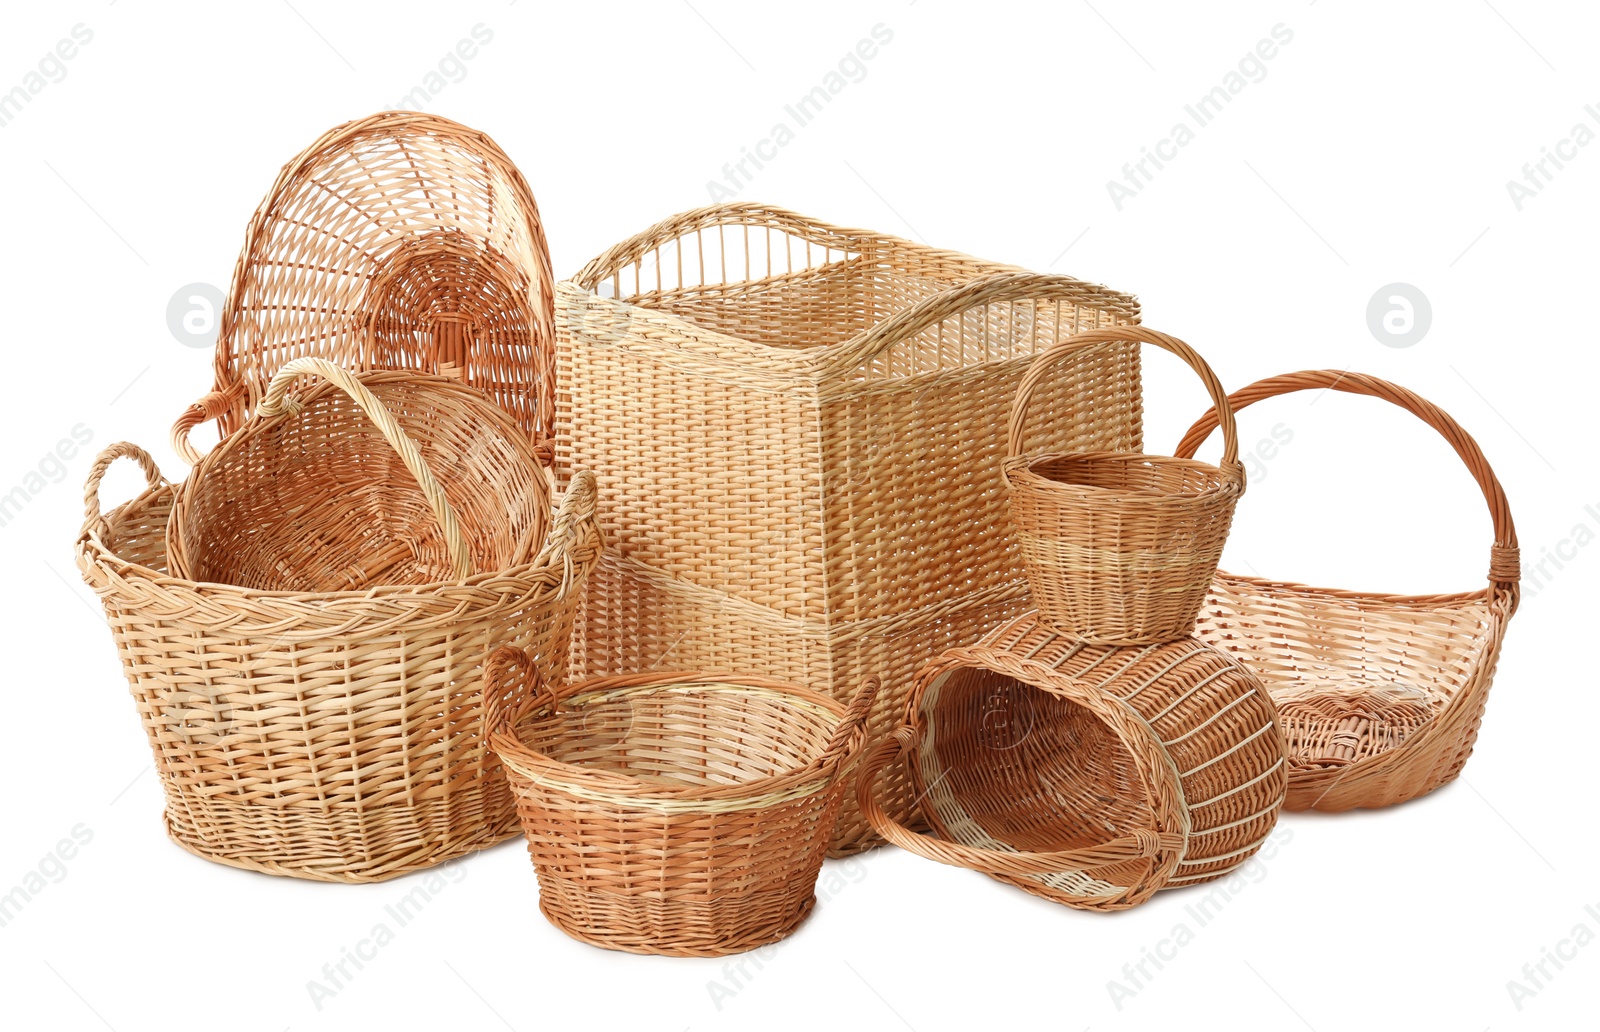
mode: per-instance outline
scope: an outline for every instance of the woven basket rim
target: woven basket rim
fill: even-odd
[[[1491,581],[1479,588],[1446,593],[1391,593],[1319,586],[1308,583],[1253,575],[1237,574],[1219,569],[1216,576],[1233,584],[1242,584],[1267,589],[1277,589],[1335,601],[1362,602],[1408,608],[1444,609],[1465,607],[1476,604],[1483,604],[1491,608],[1498,608],[1497,603],[1509,607],[1513,606],[1512,592],[1504,586]]]
[[[100,597],[137,595],[137,604],[147,609],[156,605],[151,596],[167,595],[182,612],[183,624],[231,639],[268,634],[287,644],[339,635],[384,631],[427,632],[459,624],[465,615],[480,616],[489,611],[521,607],[535,600],[562,599],[577,589],[600,557],[604,538],[593,517],[593,474],[580,474],[585,488],[564,517],[558,510],[543,549],[531,562],[515,567],[478,574],[465,581],[426,585],[377,586],[363,590],[319,593],[272,591],[183,580],[119,556],[104,543],[102,531],[131,514],[155,504],[176,491],[178,485],[163,480],[106,513],[87,518],[73,546],[78,567]],[[271,605],[270,618],[241,620],[234,601],[250,601],[252,610]]]
[[[613,800],[622,804],[660,802],[723,804],[742,804],[749,808],[826,791],[845,755],[825,752],[802,765],[751,781],[719,786],[654,786],[629,776],[562,761],[528,745],[514,730],[541,709],[576,702],[580,704],[679,689],[743,694],[753,692],[770,697],[780,695],[797,701],[805,709],[825,711],[841,722],[848,716],[846,707],[831,697],[794,683],[752,675],[727,672],[670,672],[644,679],[637,677],[598,678],[569,685],[552,692],[529,697],[489,733],[493,750],[509,769],[542,785],[579,793],[594,800]]]
[[[1004,473],[1013,488],[1037,492],[1048,492],[1055,501],[1077,496],[1085,501],[1103,502],[1113,499],[1120,505],[1152,504],[1165,509],[1174,504],[1193,503],[1234,502],[1247,490],[1243,465],[1224,467],[1198,460],[1144,453],[1112,452],[1054,452],[1038,455],[1019,457],[1005,462]],[[1194,491],[1155,491],[1102,487],[1060,480],[1038,473],[1036,466],[1063,460],[1080,461],[1084,464],[1168,466],[1195,470],[1212,474],[1210,486]]]

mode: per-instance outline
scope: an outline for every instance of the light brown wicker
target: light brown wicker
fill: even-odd
[[[506,647],[490,657],[484,692],[491,745],[505,766],[539,883],[540,907],[552,923],[574,938],[610,949],[682,956],[716,956],[749,950],[784,938],[808,916],[815,903],[814,887],[839,804],[864,739],[864,721],[878,687],[874,680],[863,684],[849,707],[803,687],[761,677],[702,673],[643,674],[594,680],[551,690],[522,650]]]
[[[85,487],[86,521],[75,547],[82,577],[101,598],[165,793],[167,830],[179,845],[207,859],[258,871],[328,881],[377,881],[443,862],[516,834],[511,796],[481,730],[479,683],[484,657],[499,644],[527,647],[544,676],[558,682],[563,676],[574,609],[601,548],[592,474],[575,476],[539,555],[529,564],[475,575],[462,583],[316,593],[271,592],[187,581],[167,574],[164,538],[174,492],[145,451],[117,443],[98,456]],[[126,455],[143,465],[150,487],[130,502],[102,515],[97,490],[108,465]]]
[[[464,579],[474,573],[526,564],[542,543],[549,516],[548,485],[527,436],[505,412],[476,390],[451,379],[391,369],[354,373],[320,358],[300,358],[281,367],[252,418],[203,458],[176,496],[167,540],[170,572],[180,578],[268,590],[315,591],[355,590],[374,585],[424,584]],[[308,373],[324,381],[295,398],[287,397],[291,384]],[[447,471],[442,486],[430,467]]]
[[[1260,381],[1233,393],[1229,401],[1236,410],[1275,396],[1303,390],[1332,390],[1382,399],[1411,412],[1445,438],[1470,471],[1487,500],[1494,534],[1486,586],[1476,591],[1426,596],[1343,591],[1219,572],[1199,619],[1198,636],[1231,653],[1260,676],[1279,704],[1290,760],[1289,809],[1332,811],[1392,805],[1425,794],[1456,778],[1473,750],[1507,625],[1520,599],[1519,544],[1506,494],[1476,442],[1444,411],[1409,390],[1372,376],[1335,370],[1290,373]],[[1177,450],[1191,456],[1217,424],[1213,413],[1196,422]]]
[[[489,394],[533,436],[545,459],[550,457],[553,420],[553,283],[546,240],[535,200],[519,170],[488,136],[436,115],[391,110],[341,125],[324,134],[285,167],[251,220],[220,319],[213,390],[184,413],[173,433],[217,417],[224,437],[238,429],[257,405],[277,368],[297,357],[318,356],[355,369],[400,368],[453,376]],[[198,457],[179,449],[192,464]]]
[[[1023,556],[1035,603],[1044,619],[1082,640],[1107,644],[1151,644],[1190,635],[1228,533],[1237,501],[1245,489],[1245,471],[1238,461],[1236,436],[1224,389],[1204,360],[1181,340],[1143,327],[1112,327],[1085,332],[1043,350],[1022,379],[1010,419],[1005,475],[1009,484],[1010,515]],[[1197,461],[1134,453],[1125,450],[1024,452],[1023,435],[1032,399],[1062,361],[1109,342],[1140,342],[1156,345],[1182,358],[1200,377],[1221,413],[1226,443],[1220,467]]]
[[[923,669],[909,699],[906,723],[864,760],[856,787],[862,808],[877,831],[899,846],[943,863],[979,870],[1044,898],[1083,909],[1112,910],[1135,906],[1160,889],[1223,877],[1250,859],[1272,829],[1284,799],[1286,777],[1282,743],[1270,698],[1258,680],[1224,653],[1191,638],[1149,646],[1111,646],[1079,642],[1031,614],[999,628],[977,646],[949,651]],[[901,752],[911,755],[911,776],[934,836],[918,835],[898,823],[877,804],[879,773]]]
[[[1132,297],[1063,276],[1039,275],[859,229],[841,229],[759,204],[728,204],[684,213],[615,246],[558,287],[558,466],[599,470],[602,520],[614,548],[592,586],[579,663],[586,677],[660,667],[747,670],[803,683],[843,699],[863,676],[879,676],[885,686],[870,724],[881,737],[893,724],[912,671],[945,646],[968,643],[1027,604],[1016,546],[1003,530],[1004,483],[996,434],[1031,356],[1046,343],[1079,330],[1138,319]],[[1137,449],[1140,439],[1139,363],[1135,345],[1115,343],[1077,355],[1045,390],[1041,442],[1058,449]],[[834,851],[860,848],[876,841],[847,798]],[[910,797],[889,804],[904,816]]]

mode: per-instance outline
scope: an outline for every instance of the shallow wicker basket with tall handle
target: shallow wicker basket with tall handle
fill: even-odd
[[[1506,494],[1476,442],[1451,416],[1414,392],[1372,376],[1336,370],[1311,370],[1276,376],[1250,385],[1229,396],[1235,410],[1275,396],[1306,390],[1329,390],[1378,398],[1410,412],[1445,438],[1473,475],[1487,502],[1494,529],[1486,587],[1475,591],[1435,595],[1403,595],[1328,589],[1219,572],[1199,618],[1198,636],[1229,652],[1263,679],[1279,705],[1290,761],[1289,809],[1334,811],[1396,804],[1427,793],[1456,778],[1473,750],[1506,629],[1520,599],[1519,543]],[[1212,411],[1189,429],[1176,453],[1191,456],[1217,425]]]

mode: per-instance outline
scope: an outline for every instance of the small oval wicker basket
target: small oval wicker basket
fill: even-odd
[[[1034,600],[1044,620],[1085,641],[1107,644],[1145,644],[1169,641],[1189,635],[1220,556],[1245,481],[1225,392],[1205,360],[1179,339],[1138,325],[1085,331],[1042,350],[1019,384],[1010,420],[1005,475],[1008,482],[1010,514]],[[1222,415],[1226,443],[1220,467],[1188,459],[1118,452],[1023,454],[1023,436],[1030,401],[1056,363],[1094,346],[1128,342],[1152,343],[1182,358],[1201,378]]]
[[[912,691],[905,724],[865,759],[856,785],[861,807],[876,831],[902,848],[943,863],[977,870],[1042,897],[1080,909],[1116,910],[1142,903],[1159,889],[1219,879],[1249,860],[1275,825],[1286,789],[1283,747],[1270,698],[1258,680],[1230,657],[1192,638],[1151,646],[1110,646],[1079,642],[1031,614],[1004,625],[972,648],[950,650],[922,670]],[[933,836],[918,834],[893,820],[879,804],[879,774],[902,752]]]
[[[175,577],[266,590],[311,591],[359,590],[372,585],[414,585],[463,580],[474,572],[506,569],[527,562],[542,543],[549,516],[548,488],[529,440],[508,414],[479,392],[453,379],[393,370],[353,373],[321,358],[301,358],[280,368],[253,417],[203,458],[177,493],[168,532],[168,558]],[[325,381],[293,397],[289,393],[292,383],[308,373]],[[431,468],[448,471],[442,487]]]
[[[1238,410],[1265,399],[1302,390],[1330,390],[1378,398],[1407,410],[1443,436],[1470,471],[1488,503],[1494,534],[1486,586],[1472,592],[1419,596],[1328,589],[1219,572],[1200,616],[1197,633],[1258,673],[1278,702],[1290,760],[1288,809],[1330,811],[1389,806],[1430,792],[1458,776],[1474,747],[1506,629],[1520,598],[1518,538],[1505,492],[1474,439],[1447,413],[1411,391],[1375,377],[1336,369],[1290,373],[1260,381],[1231,394],[1230,405]],[[1179,455],[1192,455],[1217,425],[1214,411],[1196,422],[1177,449]]]
[[[489,661],[484,703],[491,744],[507,771],[540,888],[540,907],[552,923],[572,937],[605,948],[648,954],[716,956],[748,950],[782,939],[804,920],[815,904],[815,884],[849,773],[864,742],[864,725],[878,682],[865,681],[848,707],[803,687],[761,677],[695,673],[646,674],[598,679],[551,690],[520,649],[498,649]]]

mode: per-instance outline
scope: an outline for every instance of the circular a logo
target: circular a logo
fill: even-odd
[[[225,300],[223,292],[212,284],[197,282],[178,288],[167,304],[166,315],[169,330],[179,343],[192,348],[210,348],[216,343],[220,319]]]
[[[1366,313],[1369,330],[1377,341],[1386,346],[1398,349],[1411,347],[1421,341],[1431,326],[1431,305],[1426,295],[1414,285],[1397,282],[1380,287],[1369,300]]]

